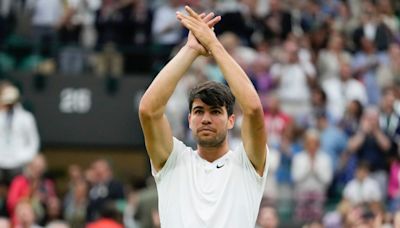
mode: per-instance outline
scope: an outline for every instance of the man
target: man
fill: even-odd
[[[241,68],[226,51],[216,37],[211,28],[219,21],[221,17],[213,17],[212,13],[206,15],[199,15],[190,8],[186,6],[188,16],[177,12],[177,17],[185,27],[190,30],[187,43],[167,65],[159,73],[142,98],[139,109],[139,115],[144,134],[146,147],[152,164],[153,173],[157,185],[159,200],[159,210],[162,228],[172,227],[254,227],[266,179],[267,170],[266,153],[266,136],[261,102],[250,80]],[[191,92],[189,99],[189,126],[197,143],[197,150],[194,151],[172,136],[171,129],[165,114],[165,107],[178,82],[193,62],[198,56],[211,54],[219,66],[232,91],[226,85],[209,81],[198,85]],[[232,112],[236,96],[243,113],[243,119],[241,133],[243,144],[234,151],[229,150],[227,136],[228,130],[233,128],[235,117]]]
[[[39,135],[35,119],[33,114],[24,109],[20,103],[20,93],[18,89],[9,82],[0,82],[0,161],[0,180],[8,185],[15,176],[21,173],[23,166],[30,162],[39,151],[40,143]]]
[[[108,203],[117,203],[118,200],[124,200],[124,192],[123,185],[119,181],[114,178],[113,170],[111,165],[109,161],[101,158],[97,160],[92,163],[92,167],[95,177],[95,181],[89,190],[88,199],[88,203],[86,215],[87,222],[91,222],[97,219],[101,216],[101,212],[104,206],[107,206]]]

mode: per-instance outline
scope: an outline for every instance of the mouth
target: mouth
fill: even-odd
[[[207,127],[201,127],[203,128],[199,128],[197,132],[200,132],[198,133],[203,132],[214,132],[214,129]]]

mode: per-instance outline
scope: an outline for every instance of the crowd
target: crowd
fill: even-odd
[[[30,72],[46,74],[58,73],[72,75],[88,72],[97,75],[118,77],[135,70],[145,70],[149,75],[161,68],[183,41],[186,32],[175,18],[175,11],[181,11],[184,4],[189,4],[198,11],[214,12],[222,17],[222,21],[215,26],[214,30],[225,47],[248,74],[259,94],[265,108],[265,120],[268,131],[269,163],[268,181],[258,220],[259,227],[277,227],[280,220],[293,217],[295,222],[311,227],[400,227],[400,147],[400,2],[387,0],[187,0],[65,0],[2,0],[0,4],[0,71],[3,77],[12,77],[12,71],[26,70]],[[0,158],[0,169],[6,169],[6,188],[0,189],[0,210],[13,224],[22,218],[29,219],[28,212],[37,224],[44,225],[52,221],[67,221],[73,228],[99,218],[100,213],[108,219],[124,211],[126,216],[118,220],[127,227],[135,227],[139,224],[157,224],[156,196],[153,183],[142,191],[126,192],[118,181],[108,182],[112,175],[108,161],[96,160],[84,176],[77,165],[70,168],[71,184],[64,201],[57,193],[51,181],[27,182],[27,175],[41,175],[43,167],[35,168],[35,161],[43,164],[43,156],[35,157],[39,146],[35,125],[31,133],[31,150],[19,162],[11,161],[8,167]],[[167,112],[176,136],[187,143],[195,145],[187,127],[187,92],[193,85],[206,79],[224,82],[220,70],[212,59],[200,58],[180,83],[167,107]],[[230,135],[233,148],[239,143],[240,113],[236,112],[237,123]],[[34,184],[31,191],[22,191],[9,201],[13,187]],[[91,199],[105,195],[113,201],[112,205]],[[105,177],[96,173],[95,169],[109,169]],[[0,111],[0,118],[8,119],[10,111]],[[37,190],[44,191],[46,202],[41,202]],[[4,152],[3,138],[0,134],[0,154]],[[111,182],[113,194],[103,186]],[[31,201],[38,201],[46,207],[39,207]],[[10,129],[7,124],[0,123],[1,128]],[[17,105],[15,116],[23,108]],[[32,119],[24,111],[25,119]],[[121,202],[127,205],[121,209]]]

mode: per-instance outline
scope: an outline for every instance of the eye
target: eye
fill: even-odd
[[[203,112],[203,111],[199,109],[195,109],[197,110],[194,110],[194,114],[202,114]]]
[[[213,110],[212,113],[213,114],[217,115],[222,113],[221,112],[220,110]]]

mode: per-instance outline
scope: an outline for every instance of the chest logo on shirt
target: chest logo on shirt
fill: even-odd
[[[216,168],[218,169],[223,167],[225,164],[217,164]]]

